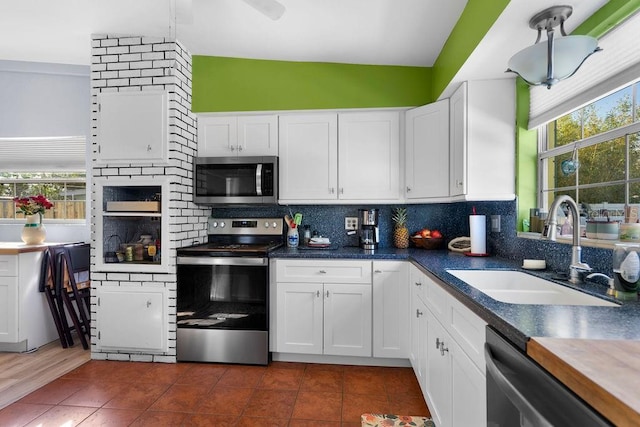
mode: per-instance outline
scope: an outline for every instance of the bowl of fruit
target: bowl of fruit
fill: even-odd
[[[414,245],[419,248],[430,249],[441,249],[444,244],[444,238],[440,231],[436,230],[431,230],[427,228],[423,228],[412,235],[410,238]]]

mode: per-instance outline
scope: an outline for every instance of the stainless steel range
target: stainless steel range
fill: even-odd
[[[269,361],[268,340],[269,275],[267,253],[283,245],[283,218],[210,218],[208,224],[209,243],[178,249],[177,256],[177,360],[184,361],[259,364],[266,365]]]

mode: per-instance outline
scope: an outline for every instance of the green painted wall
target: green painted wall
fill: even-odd
[[[426,67],[380,66],[327,63],[294,62],[202,56],[193,56],[193,87],[192,110],[196,112],[247,111],[309,109],[361,108],[416,106],[431,102],[431,69]]]
[[[508,4],[510,0],[469,0],[461,16],[445,44],[433,67],[432,96],[434,100],[442,93],[458,71],[492,26]]]
[[[531,131],[527,130],[530,100],[529,87],[521,78],[516,79],[516,91],[517,95],[516,110],[516,193],[518,196],[517,206],[518,214],[518,221],[516,229],[522,232],[522,220],[529,217],[529,209],[537,206],[537,131],[533,130]]]

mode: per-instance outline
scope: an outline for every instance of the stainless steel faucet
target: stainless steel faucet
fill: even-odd
[[[580,230],[578,206],[574,200],[569,195],[560,195],[555,198],[550,208],[547,220],[542,234],[543,238],[554,241],[556,240],[557,230],[557,211],[564,202],[569,206],[573,220],[573,242],[571,263],[569,267],[569,272],[570,276],[569,281],[572,283],[577,284],[582,282],[581,273],[589,272],[592,270],[589,265],[581,261]]]

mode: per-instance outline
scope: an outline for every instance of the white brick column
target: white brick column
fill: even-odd
[[[169,228],[170,240],[162,243],[162,250],[170,253],[169,273],[123,273],[92,272],[92,287],[111,286],[164,287],[169,295],[167,309],[169,314],[168,337],[168,352],[160,354],[121,352],[99,352],[92,343],[92,359],[176,362],[176,249],[199,242],[205,242],[207,238],[207,218],[209,211],[194,204],[192,199],[193,161],[197,149],[196,142],[197,129],[196,116],[191,111],[192,89],[192,63],[190,54],[177,40],[139,36],[92,35],[91,91],[92,101],[92,177],[128,177],[137,176],[169,178],[170,185],[169,195],[169,208],[168,217],[164,223]],[[97,94],[105,92],[140,91],[163,90],[168,94],[169,124],[168,164],[99,164],[95,163],[97,148]],[[94,343],[97,335],[96,324],[96,314],[99,307],[92,298],[92,336]],[[92,231],[92,253],[99,242],[95,242],[95,232]],[[92,205],[92,213],[94,218],[96,207]]]

